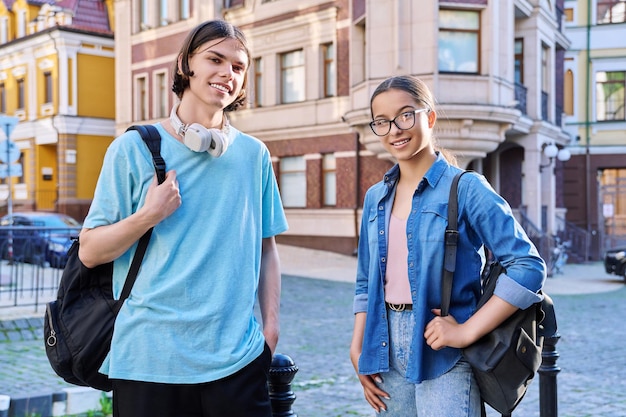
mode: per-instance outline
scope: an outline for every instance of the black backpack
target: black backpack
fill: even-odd
[[[89,386],[106,392],[112,389],[111,383],[106,375],[98,372],[109,351],[116,317],[125,300],[129,295],[137,275],[152,232],[151,228],[140,239],[119,300],[113,298],[112,287],[113,261],[90,269],[84,266],[78,257],[79,242],[76,238],[68,252],[68,260],[62,275],[56,300],[47,304],[44,321],[44,340],[47,357],[54,371],[68,383],[83,386]],[[151,152],[159,183],[165,180],[165,163],[160,154],[160,135],[153,125],[132,126],[127,130],[137,130]]]
[[[486,417],[485,403],[504,416],[510,416],[522,399],[541,364],[543,338],[539,328],[544,316],[541,301],[524,310],[519,310],[492,331],[471,345],[462,350],[463,357],[470,364],[481,394],[481,416]],[[456,247],[458,238],[457,221],[458,211],[457,188],[460,177],[468,171],[463,171],[455,176],[451,187],[448,206],[448,226],[445,233],[445,246],[442,285],[442,316],[448,315],[456,260]],[[499,276],[506,271],[499,263],[495,262],[486,266],[482,276],[482,294],[477,306],[477,310],[492,296]]]

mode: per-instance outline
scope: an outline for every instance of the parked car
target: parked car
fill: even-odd
[[[42,266],[50,266],[56,268],[63,268],[67,261],[67,254],[73,238],[77,237],[82,225],[73,218],[64,214],[51,212],[16,212],[12,216],[6,215],[0,218],[0,248],[3,259],[9,259],[9,246],[12,246],[12,261],[30,263]],[[9,237],[12,237],[12,245],[9,245]]]
[[[605,269],[607,273],[616,275],[624,277],[625,284],[626,282],[626,247],[621,248],[611,249],[605,253],[604,262]]]

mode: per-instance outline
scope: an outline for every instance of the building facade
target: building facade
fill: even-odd
[[[569,105],[565,107],[565,130],[575,139],[570,147],[572,158],[564,170],[565,203],[568,208],[567,219],[586,231],[591,238],[591,258],[601,258],[604,250],[619,245],[626,245],[626,101],[625,97],[626,79],[626,0],[569,0],[565,3],[566,19],[566,31],[572,43],[565,56],[565,94]]]
[[[190,29],[206,19],[223,18],[241,27],[248,37],[253,57],[249,75],[250,107],[232,114],[231,123],[264,141],[270,149],[290,226],[289,231],[279,237],[280,242],[350,253],[356,249],[363,196],[368,187],[381,178],[394,162],[369,129],[369,97],[377,85],[390,75],[413,74],[425,79],[439,102],[438,137],[441,146],[455,153],[461,166],[482,172],[510,203],[534,239],[550,238],[564,229],[566,212],[562,191],[562,160],[567,160],[571,136],[562,128],[564,57],[570,43],[563,26],[563,1],[471,0],[420,2],[409,0],[251,0],[150,2],[145,0],[116,0],[116,75],[118,91],[132,91],[116,97],[116,132],[121,133],[130,123],[154,121],[167,116],[175,98],[169,91],[172,67],[183,38]]]
[[[1,0],[0,5],[0,113],[17,117],[20,121],[10,137],[20,150],[21,176],[2,179],[2,204],[6,206],[9,187],[12,191],[13,201],[17,210],[30,209],[65,212],[82,221],[89,206],[106,147],[114,137],[115,103],[114,44],[112,27],[113,21],[109,19],[114,1],[67,0],[55,1]]]
[[[563,128],[563,112],[569,92],[565,67],[575,61],[565,55],[571,44],[564,31],[564,1],[464,0],[419,3],[408,0],[258,0],[94,1],[80,0],[46,1],[4,0],[0,6],[0,35],[3,41],[0,65],[0,111],[21,118],[12,138],[20,147],[23,176],[14,180],[14,192],[24,207],[65,211],[81,219],[89,204],[103,155],[112,138],[134,123],[149,123],[167,117],[176,97],[170,92],[172,69],[178,48],[187,32],[205,19],[223,18],[241,27],[247,34],[253,56],[250,73],[250,107],[232,114],[232,123],[263,140],[271,150],[291,229],[280,238],[282,242],[352,253],[356,247],[364,191],[395,163],[369,130],[369,97],[379,82],[394,74],[415,74],[426,81],[439,101],[438,138],[441,146],[455,153],[461,166],[482,172],[510,203],[531,235],[541,241],[565,230],[571,216],[566,209],[568,170],[564,168],[575,131]]]
[[[425,2],[395,0],[381,1],[294,2],[281,0],[272,2],[249,2],[225,12],[225,17],[244,28],[253,40],[256,63],[263,65],[260,71],[253,68],[254,77],[261,80],[261,101],[237,116],[237,124],[266,141],[278,163],[279,180],[288,211],[291,229],[282,239],[309,245],[318,240],[320,248],[343,240],[345,252],[358,234],[345,226],[358,224],[360,204],[367,186],[379,180],[392,163],[369,128],[369,98],[377,85],[388,76],[413,73],[427,82],[439,103],[438,137],[441,145],[455,153],[461,166],[483,172],[518,212],[531,234],[550,236],[558,231],[557,217],[564,213],[556,175],[543,151],[550,144],[564,149],[570,140],[561,127],[563,56],[570,43],[562,31],[560,10],[554,2],[486,1]],[[296,52],[302,56],[299,99],[287,103],[283,90],[290,88],[287,61]],[[334,157],[336,204],[324,206],[325,194],[313,185],[324,184],[324,161]],[[326,45],[332,45],[336,67],[335,90],[326,98],[324,64]],[[286,186],[284,180],[298,173],[307,181]],[[290,204],[292,193],[301,195]]]

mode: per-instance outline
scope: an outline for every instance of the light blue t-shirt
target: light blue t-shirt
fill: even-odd
[[[167,383],[199,383],[212,381],[231,375],[249,364],[264,350],[264,340],[260,325],[253,314],[258,285],[263,238],[274,236],[286,230],[287,225],[268,149],[262,142],[230,126],[231,143],[226,153],[217,159],[206,152],[195,153],[166,132],[160,124],[155,124],[162,138],[161,153],[168,170],[176,170],[182,201],[179,208],[155,227],[139,273],[130,296],[117,317],[111,350],[101,369],[112,378]],[[147,190],[154,177],[151,155],[137,132],[131,130],[114,140],[107,151],[93,201],[83,227],[92,228],[113,223],[129,216],[143,204]],[[119,297],[136,245],[115,261],[113,283],[115,298]]]

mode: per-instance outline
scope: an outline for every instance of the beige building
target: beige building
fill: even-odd
[[[565,201],[568,208],[568,219],[587,232],[591,239],[591,258],[600,258],[604,250],[619,245],[626,245],[626,82],[626,0],[567,0],[564,7],[567,12],[566,31],[572,43],[565,56],[565,93],[569,106],[565,107],[565,130],[575,139],[570,148],[573,156],[565,171]]]
[[[551,236],[564,228],[565,213],[557,169],[567,157],[571,136],[563,130],[563,57],[571,42],[563,32],[562,1],[488,0],[443,1],[385,0],[258,0],[149,2],[140,0],[116,1],[117,90],[133,93],[117,95],[117,134],[136,121],[150,122],[167,115],[174,99],[169,91],[171,65],[185,32],[206,19],[223,18],[241,27],[247,33],[253,56],[250,73],[250,108],[232,114],[232,124],[266,142],[272,153],[291,229],[279,238],[284,242],[351,253],[356,246],[363,194],[393,164],[369,129],[369,98],[375,87],[389,75],[414,74],[428,82],[439,102],[439,139],[442,146],[456,153],[462,166],[483,172],[518,213],[527,230],[547,251]]]

